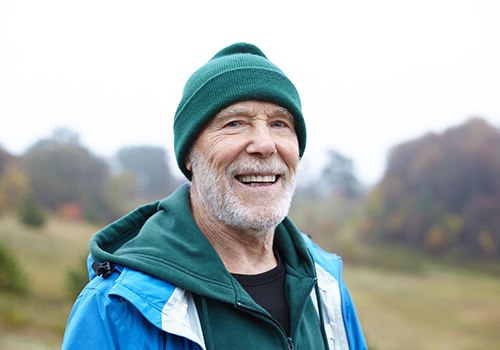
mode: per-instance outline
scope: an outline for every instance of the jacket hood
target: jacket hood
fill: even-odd
[[[227,270],[216,252],[196,224],[190,210],[189,193],[189,183],[180,187],[170,196],[160,201],[144,205],[124,216],[95,234],[90,243],[90,255],[97,261],[107,261],[140,271],[198,294],[231,303],[245,298],[235,279]],[[276,229],[275,244],[285,258],[287,266],[300,275],[315,277],[314,264],[305,243],[296,227],[287,217]]]

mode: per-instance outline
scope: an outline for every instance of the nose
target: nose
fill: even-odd
[[[264,124],[255,125],[252,129],[247,146],[246,147],[246,152],[250,154],[265,158],[269,157],[277,152],[276,145],[276,141],[273,136],[269,126],[263,123]]]

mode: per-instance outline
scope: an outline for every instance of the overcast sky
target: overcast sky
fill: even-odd
[[[83,144],[99,155],[109,157],[124,145],[152,145],[164,147],[171,153],[173,117],[185,82],[192,72],[207,61],[220,49],[234,42],[243,41],[254,43],[289,76],[299,90],[308,127],[308,143],[304,159],[305,164],[317,163],[324,148],[334,149],[354,160],[358,176],[367,184],[373,184],[382,176],[388,152],[392,146],[432,131],[437,132],[462,123],[472,116],[480,116],[500,127],[500,1],[469,0],[367,1],[139,1],[1,0],[0,6],[0,144],[10,152],[20,154],[36,140],[49,136],[56,127],[67,127],[79,133]]]

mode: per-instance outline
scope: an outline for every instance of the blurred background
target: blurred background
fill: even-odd
[[[243,4],[229,1],[144,2],[122,1],[49,1],[7,0],[0,2],[0,224],[0,349],[58,349],[72,303],[87,280],[85,262],[92,233],[140,204],[166,196],[184,181],[173,158],[172,120],[187,77],[222,48],[238,40],[254,43],[291,78],[299,91],[308,128],[308,143],[300,168],[298,186],[290,217],[322,247],[344,257],[344,277],[352,293],[370,349],[492,349],[500,346],[500,105],[500,3],[496,1],[307,1],[255,1]]]

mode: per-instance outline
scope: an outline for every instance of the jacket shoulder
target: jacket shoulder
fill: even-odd
[[[171,284],[140,272],[119,266],[115,266],[111,274],[105,278],[91,274],[92,278],[75,302],[68,321],[63,342],[63,349],[137,349],[141,348],[200,349],[199,345],[192,341],[186,341],[186,337],[177,332],[171,332],[170,325],[165,323],[173,315],[177,314],[179,307],[179,288]],[[177,302],[172,306],[172,300]]]
[[[327,334],[338,340],[340,339],[345,348],[354,349],[366,350],[367,346],[363,334],[359,321],[351,296],[345,283],[342,277],[342,260],[338,255],[325,251],[313,242],[309,236],[302,234],[305,242],[315,262],[318,266],[316,268],[318,275],[318,283],[321,291],[323,303],[325,303],[325,316],[328,320],[327,325],[338,325],[330,330],[326,327]]]
[[[318,246],[308,235],[302,233],[302,236],[311,255],[315,263],[320,266],[330,274],[337,280],[341,280],[342,266],[342,261],[341,257],[333,253],[327,251]]]
[[[68,319],[62,349],[102,349],[125,348],[137,342],[138,332],[142,334],[141,329],[153,328],[146,325],[136,309],[125,300],[110,293],[120,273],[115,272],[107,278],[97,276],[90,281],[80,294],[75,303]]]

